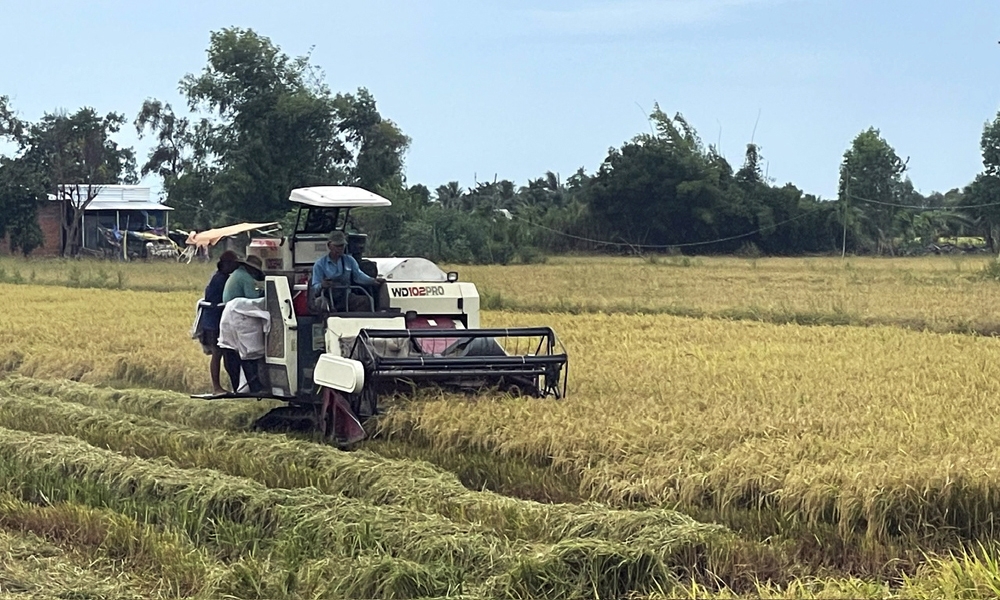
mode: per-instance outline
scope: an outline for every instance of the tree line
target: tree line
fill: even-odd
[[[509,180],[482,181],[467,189],[452,181],[433,188],[406,182],[403,157],[411,141],[392,120],[382,117],[368,89],[334,94],[309,56],[290,57],[269,39],[249,29],[229,28],[211,33],[206,67],[199,73],[184,76],[178,85],[187,105],[182,112],[157,99],[146,99],[131,123],[122,113],[99,114],[91,108],[45,114],[37,123],[20,119],[8,98],[0,95],[0,139],[13,144],[14,152],[0,157],[0,237],[8,233],[11,250],[29,254],[43,241],[36,216],[40,198],[70,196],[59,184],[99,185],[137,182],[140,177],[158,176],[175,227],[197,230],[244,221],[289,221],[288,190],[309,185],[357,185],[391,198],[392,208],[357,212],[353,225],[369,234],[371,252],[387,255],[415,255],[443,261],[489,263],[532,262],[554,252],[623,253],[681,252],[791,255],[836,252],[896,254],[925,250],[944,236],[980,236],[995,250],[1000,238],[1000,115],[985,125],[981,142],[984,170],[965,188],[923,196],[906,177],[907,165],[874,127],[860,132],[851,142],[841,161],[838,199],[821,199],[790,184],[777,185],[764,174],[760,147],[748,143],[742,163],[735,167],[713,145],[705,145],[681,114],[669,115],[656,106],[650,116],[651,130],[611,149],[593,174],[581,169],[565,179],[550,171],[520,186]],[[134,151],[113,141],[122,126],[130,126],[153,140],[153,148],[139,165]],[[66,231],[78,226],[79,210],[67,212]]]

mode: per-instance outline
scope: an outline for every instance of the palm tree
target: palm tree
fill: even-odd
[[[462,205],[462,199],[466,191],[461,187],[457,181],[452,181],[447,184],[439,186],[435,191],[436,201],[440,204],[442,208],[451,209],[460,209]]]

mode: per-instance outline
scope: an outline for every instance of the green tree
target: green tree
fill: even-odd
[[[2,156],[0,160],[0,238],[9,235],[10,251],[21,251],[25,256],[42,243],[42,235],[37,222],[37,209],[39,198],[44,197],[45,191],[39,166],[29,165],[26,160]],[[19,149],[23,149],[27,124],[19,118],[11,107],[7,96],[0,96],[0,139],[16,145]]]
[[[335,113],[338,120],[337,126],[350,157],[345,167],[347,183],[372,190],[389,183],[403,172],[403,156],[411,141],[392,121],[385,119],[378,113],[374,99],[367,89],[361,88],[354,94],[338,94],[334,100]]]
[[[39,199],[45,197],[45,190],[38,175],[24,162],[5,157],[0,157],[0,238],[9,234],[9,247],[12,252],[20,251],[26,256],[43,243],[42,233],[37,221],[37,210]]]
[[[438,186],[435,190],[435,198],[441,207],[447,209],[459,209],[462,205],[462,199],[465,192],[458,181],[452,181],[447,184]]]
[[[334,96],[323,81],[323,73],[310,63],[309,56],[289,57],[268,38],[248,29],[230,28],[211,33],[206,67],[198,74],[188,74],[179,85],[195,117],[177,117],[169,106],[153,99],[147,100],[135,121],[136,128],[156,136],[157,142],[143,169],[161,175],[168,202],[177,206],[180,215],[190,225],[205,226],[240,220],[279,220],[288,210],[287,200],[289,189],[310,185],[357,184],[372,190],[402,175],[403,155],[410,141],[395,124],[380,115],[368,90]]]
[[[137,183],[134,154],[131,148],[119,146],[112,138],[124,122],[124,117],[113,112],[101,117],[93,108],[83,108],[74,113],[60,112],[45,114],[37,124],[21,121],[13,113],[6,98],[0,100],[0,134],[16,142],[18,149],[14,158],[5,157],[0,163],[0,203],[6,216],[0,219],[0,230],[11,229],[11,246],[27,253],[42,242],[36,221],[37,202],[51,189],[63,206],[63,229],[67,243],[63,249],[63,255],[76,255],[79,251],[78,239],[83,213],[96,196],[102,184]]]
[[[211,175],[211,184],[204,202],[221,217],[233,219],[276,219],[286,212],[288,189],[302,185],[344,180],[341,167],[347,159],[346,149],[337,134],[332,96],[306,57],[290,58],[268,39],[250,30],[230,28],[211,33],[207,65],[199,75],[190,74],[181,79],[180,87],[192,111],[206,110],[204,135],[196,152],[203,157],[198,170]]]
[[[650,117],[656,133],[639,135],[620,149],[612,149],[589,185],[588,195],[591,214],[603,225],[603,238],[635,244],[671,245],[702,241],[722,237],[735,226],[734,219],[725,218],[727,198],[722,187],[723,179],[732,172],[723,159],[704,149],[695,131],[680,114],[670,118],[656,106]]]
[[[870,229],[865,235],[874,241],[874,252],[895,254],[894,231],[893,226],[900,208],[904,195],[903,175],[907,165],[873,126],[857,135],[844,155],[840,170],[839,199],[843,207],[862,205]]]
[[[972,207],[965,210],[972,217],[978,220],[980,231],[985,235],[990,248],[995,252],[1000,248],[1000,188],[1000,111],[994,119],[984,124],[981,140],[981,149],[983,165],[983,171],[977,175],[973,182],[964,189],[958,205]]]
[[[147,99],[133,123],[140,136],[154,135],[157,140],[140,169],[141,176],[155,174],[161,178],[164,196],[175,210],[172,219],[175,224],[197,229],[206,229],[213,225],[212,210],[206,203],[211,193],[215,170],[207,161],[208,139],[214,129],[206,118],[193,123],[186,117],[178,116],[170,104],[153,99]]]
[[[63,248],[63,256],[75,256],[80,252],[79,232],[85,210],[97,196],[103,184],[137,184],[135,155],[132,149],[120,147],[111,136],[119,131],[125,120],[121,114],[109,113],[102,117],[90,108],[84,108],[73,114],[58,113],[46,115],[30,129],[30,148],[28,153],[36,152],[41,154],[41,161],[50,180],[48,187],[55,186],[57,199],[62,203],[64,217],[63,226],[66,242]]]

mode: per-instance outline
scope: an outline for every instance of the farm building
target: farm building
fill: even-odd
[[[101,185],[97,195],[85,209],[81,225],[77,234],[80,247],[87,251],[98,252],[103,246],[107,232],[149,232],[164,235],[169,227],[169,211],[174,209],[150,199],[150,188],[132,185]],[[32,252],[33,256],[59,256],[67,242],[62,223],[66,221],[65,214],[69,207],[51,193],[46,199],[39,202],[37,217],[43,240],[42,246]],[[86,198],[86,186],[72,192],[72,202],[77,205]],[[0,253],[10,253],[9,242],[5,237],[0,243]]]

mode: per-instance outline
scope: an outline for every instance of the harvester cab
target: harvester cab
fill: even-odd
[[[266,391],[234,396],[277,399],[286,403],[261,418],[257,425],[267,428],[277,426],[319,431],[325,438],[347,445],[366,437],[362,422],[379,412],[379,398],[392,393],[411,391],[426,385],[467,390],[498,388],[516,394],[561,398],[566,392],[567,352],[549,327],[480,329],[479,295],[473,283],[459,281],[457,272],[446,273],[431,261],[421,258],[370,258],[365,255],[366,235],[348,232],[352,209],[390,206],[390,201],[358,187],[329,186],[294,189],[289,200],[299,206],[294,232],[283,238],[252,239],[247,254],[260,256],[265,270],[264,293],[271,324],[265,336],[265,368],[260,369]],[[380,280],[379,286],[323,290],[311,278],[314,263],[330,251],[326,243],[332,231],[344,231],[348,252],[365,273]],[[354,296],[359,302],[338,302],[334,295]]]

